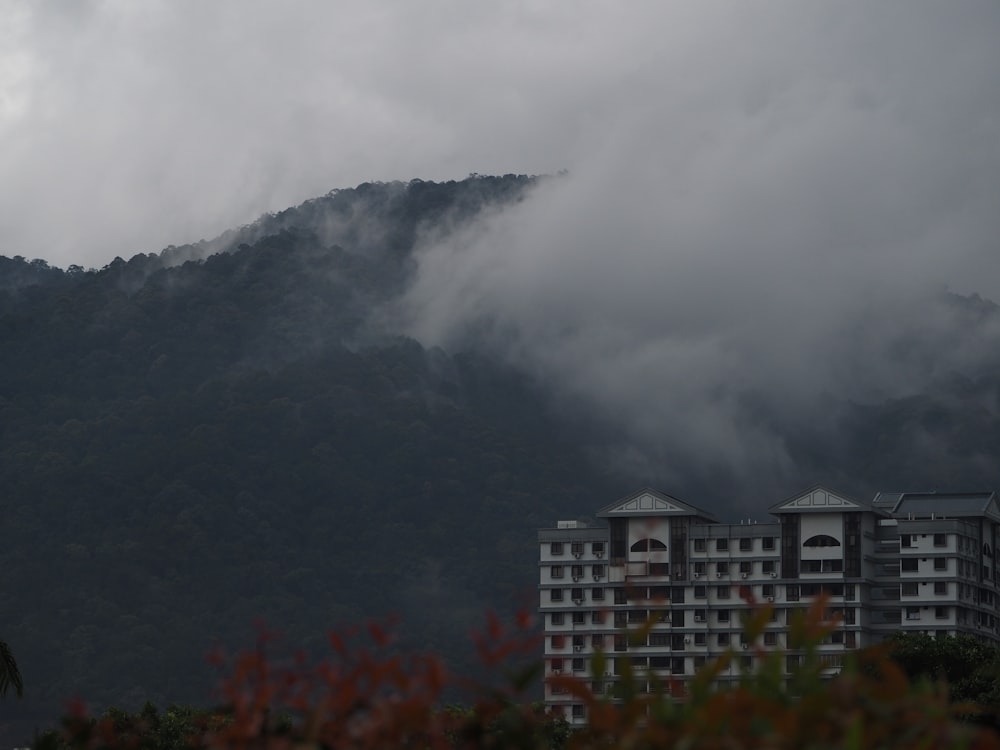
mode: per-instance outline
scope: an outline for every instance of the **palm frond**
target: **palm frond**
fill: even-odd
[[[18,698],[23,697],[23,681],[17,665],[12,653],[7,643],[0,640],[0,696],[5,696],[12,685]]]

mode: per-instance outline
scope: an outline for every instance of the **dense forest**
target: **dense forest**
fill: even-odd
[[[204,656],[217,643],[240,647],[253,639],[255,621],[262,620],[304,650],[319,646],[328,627],[398,613],[402,646],[452,653],[487,609],[532,605],[536,575],[534,530],[563,517],[581,517],[656,477],[630,474],[599,459],[607,424],[553,396],[558,384],[544,383],[468,343],[449,352],[401,336],[390,310],[414,274],[414,248],[425,231],[446,232],[527,197],[541,178],[510,175],[458,181],[371,184],[340,190],[200,243],[114,261],[102,269],[54,268],[41,261],[0,257],[0,497],[5,533],[0,572],[1,637],[13,648],[24,677],[26,698],[0,704],[0,718],[12,733],[49,725],[70,697],[134,710],[145,702],[208,703],[214,678]],[[994,462],[1000,431],[994,412],[1000,387],[996,372],[945,382],[939,391],[875,404],[837,404],[835,421],[816,431],[787,426],[797,462],[787,492],[818,481],[858,494],[893,486],[993,487],[1000,483]],[[721,474],[715,486],[697,477],[665,489],[727,514],[737,480]],[[998,318],[992,302],[955,296],[948,302],[976,320]],[[935,434],[950,451],[928,455],[917,440]]]

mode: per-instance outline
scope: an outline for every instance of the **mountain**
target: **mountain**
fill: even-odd
[[[521,199],[536,180],[511,176],[444,183],[378,184],[334,192],[208,242],[112,262],[103,269],[62,271],[22,259],[0,259],[0,494],[7,542],[0,553],[3,636],[14,649],[26,681],[28,700],[0,705],[5,717],[49,724],[67,699],[78,695],[97,705],[210,701],[214,676],[203,657],[216,643],[236,648],[252,643],[258,617],[299,648],[321,648],[328,628],[397,613],[404,646],[454,651],[491,606],[507,612],[531,599],[535,571],[533,530],[562,515],[600,504],[619,487],[589,462],[575,428],[551,414],[539,384],[470,350],[448,353],[392,333],[375,315],[401,291],[411,271],[413,244],[424,226],[461,225],[480,213]]]
[[[49,727],[68,698],[135,709],[142,701],[208,703],[215,679],[204,655],[218,643],[235,649],[252,643],[258,618],[297,648],[322,650],[328,628],[398,614],[400,646],[446,651],[463,670],[468,656],[457,647],[490,607],[503,612],[534,604],[536,528],[585,514],[644,483],[671,481],[665,490],[730,516],[774,503],[771,484],[789,493],[820,481],[861,497],[877,489],[984,488],[1000,485],[999,369],[952,373],[918,393],[860,401],[828,393],[823,420],[797,418],[749,392],[735,394],[748,418],[786,436],[790,466],[778,480],[740,473],[721,463],[689,472],[681,460],[655,470],[620,459],[629,437],[614,420],[469,336],[445,350],[410,339],[400,300],[416,277],[422,242],[463,232],[477,222],[527,201],[547,178],[508,175],[459,181],[370,184],[333,192],[206,241],[115,261],[98,270],[52,268],[41,261],[0,257],[0,506],[6,534],[0,553],[1,637],[11,645],[22,669],[28,699],[0,703],[7,738],[21,742],[26,727]],[[945,295],[941,301],[965,329],[996,327],[997,306],[979,298]],[[933,357],[933,348],[917,339],[900,357]]]

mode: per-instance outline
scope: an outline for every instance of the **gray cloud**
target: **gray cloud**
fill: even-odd
[[[782,473],[790,460],[781,427],[761,420],[754,403],[766,402],[776,419],[821,420],[824,396],[862,400],[917,392],[936,378],[989,361],[998,339],[991,323],[970,321],[934,297],[944,287],[1000,298],[997,197],[1000,193],[1000,6],[992,2],[642,2],[342,2],[178,1],[7,4],[0,13],[0,252],[87,265],[204,237],[331,189],[373,179],[444,179],[468,174],[570,170],[570,177],[547,182],[524,204],[445,241],[426,239],[419,278],[404,307],[411,331],[427,343],[455,343],[471,335],[523,366],[551,377],[621,426],[641,453],[622,448],[622,460],[651,463],[680,459]]]
[[[604,113],[605,134],[569,178],[544,184],[528,202],[457,237],[425,243],[420,277],[403,310],[419,339],[452,345],[475,337],[521,365],[554,380],[618,424],[628,437],[623,452],[670,478],[670,461],[780,478],[790,469],[787,424],[820,432],[830,400],[867,402],[921,392],[943,377],[995,365],[1000,332],[994,318],[974,319],[949,305],[943,289],[1000,294],[997,196],[1000,192],[1000,98],[990,79],[1000,71],[1000,55],[988,37],[999,28],[994,8],[968,6],[965,16],[908,4],[861,10],[858,6],[787,6],[696,18],[693,39],[667,30],[664,43],[681,45],[628,74],[632,105]]]

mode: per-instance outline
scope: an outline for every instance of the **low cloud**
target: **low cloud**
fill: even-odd
[[[946,294],[948,290],[1000,298],[1000,220],[993,204],[1000,191],[1000,100],[984,74],[999,68],[983,34],[924,8],[922,14],[876,12],[862,27],[863,14],[798,17],[757,19],[716,58],[708,51],[686,62],[690,78],[667,71],[636,73],[650,86],[643,106],[607,116],[601,146],[579,160],[570,176],[545,181],[526,202],[445,240],[426,238],[417,281],[403,307],[412,333],[423,341],[448,346],[485,346],[561,387],[622,430],[619,456],[669,480],[678,461],[691,470],[781,479],[793,470],[787,436],[804,428],[820,433],[834,404],[871,403],[921,392],[945,378],[996,366],[1000,329],[996,314],[979,315]]]

